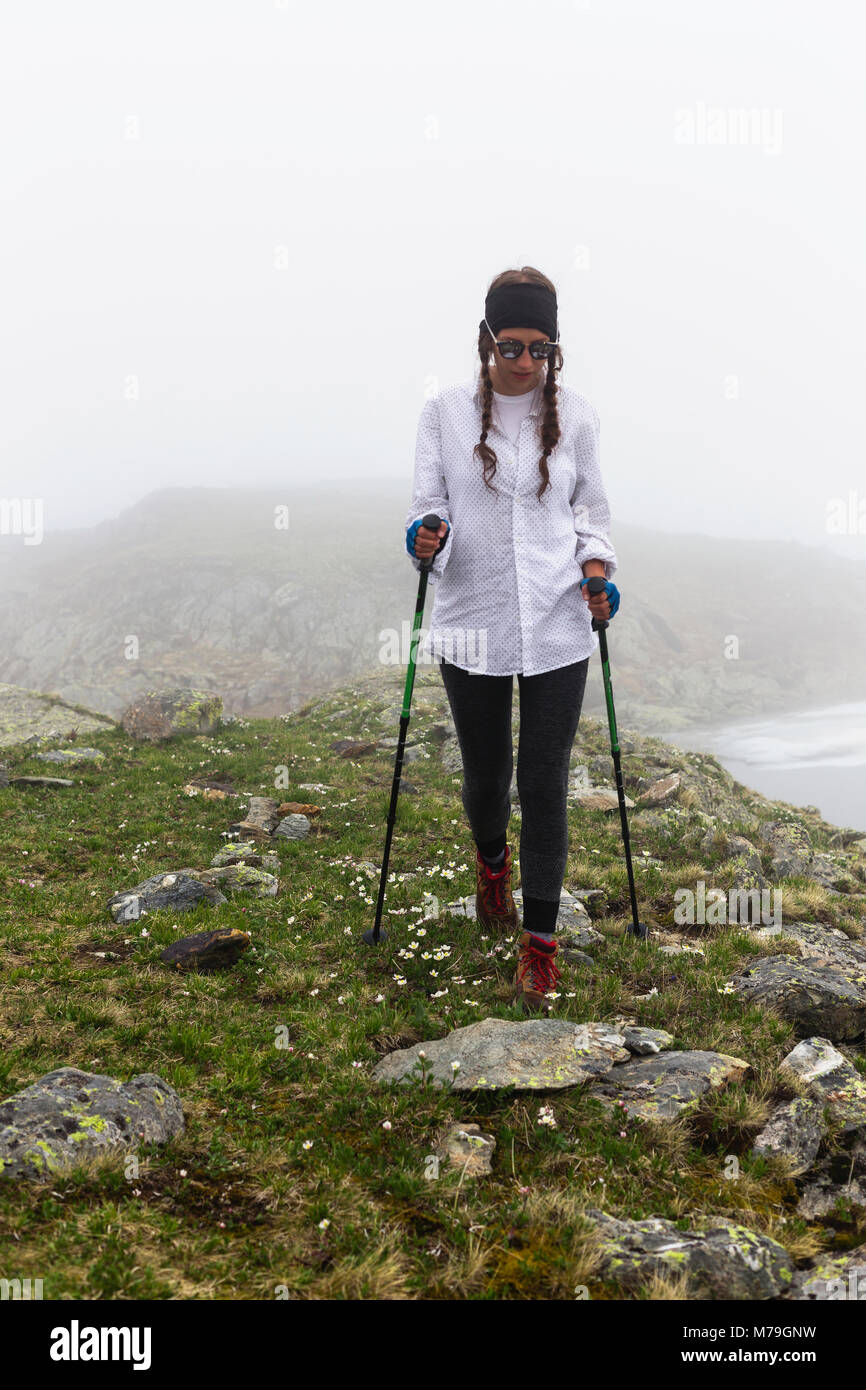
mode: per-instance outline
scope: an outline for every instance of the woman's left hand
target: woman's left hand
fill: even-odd
[[[620,597],[617,587],[611,580],[606,581],[604,590],[597,594],[592,594],[584,587],[592,576],[588,576],[581,581],[581,590],[584,600],[588,602],[592,618],[600,620],[609,621],[616,613],[619,607]]]

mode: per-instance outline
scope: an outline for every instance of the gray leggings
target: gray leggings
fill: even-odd
[[[579,721],[590,657],[569,665],[528,678],[519,672],[520,720],[517,766],[517,786],[521,809],[520,862],[525,927],[554,932],[567,859],[568,843],[567,802],[571,751]],[[455,725],[463,763],[462,800],[474,840],[483,853],[492,855],[505,844],[511,809],[510,789],[513,771],[512,712],[513,677],[472,674],[440,658],[440,668]]]

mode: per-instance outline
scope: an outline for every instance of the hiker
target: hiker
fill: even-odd
[[[428,640],[432,656],[438,660],[463,758],[462,800],[476,846],[476,915],[483,928],[510,933],[520,925],[511,885],[512,854],[506,838],[511,808],[513,675],[518,677],[520,706],[517,784],[521,810],[520,857],[523,915],[514,993],[523,1012],[549,1011],[544,996],[557,988],[557,919],[568,851],[567,801],[570,757],[581,709],[589,659],[598,645],[591,619],[611,619],[619,607],[619,592],[610,580],[618,564],[608,533],[609,511],[598,463],[599,415],[584,395],[555,379],[562,366],[555,285],[539,271],[527,266],[499,274],[490,284],[479,329],[480,377],[445,387],[425,403],[419,420],[412,505],[406,519],[406,547],[416,569],[433,554],[430,577],[435,593]],[[589,596],[584,585],[595,574],[608,581],[602,593]],[[430,511],[443,518],[437,532],[420,524]]]

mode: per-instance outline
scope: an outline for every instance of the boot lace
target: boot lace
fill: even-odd
[[[523,948],[521,963],[521,980],[528,974],[533,989],[543,994],[553,991],[561,977],[561,973],[553,956],[530,944]]]

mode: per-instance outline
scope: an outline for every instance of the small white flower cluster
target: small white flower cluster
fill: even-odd
[[[551,1127],[557,1127],[557,1122],[551,1107],[548,1105],[544,1105],[539,1108],[538,1117],[536,1123],[540,1125],[545,1125]]]

